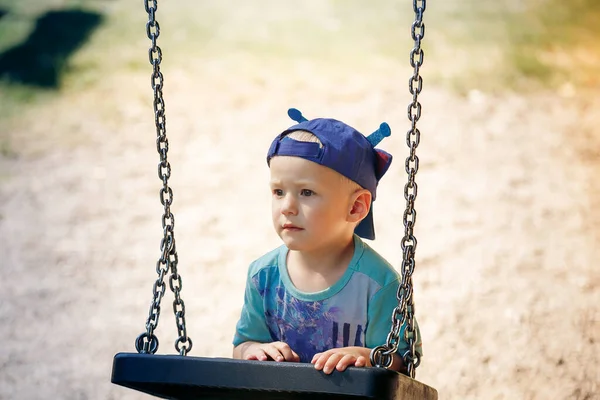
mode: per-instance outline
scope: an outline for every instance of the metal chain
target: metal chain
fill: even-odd
[[[187,335],[185,319],[185,306],[180,294],[182,286],[182,280],[177,271],[178,257],[176,249],[174,233],[174,216],[170,210],[173,200],[173,193],[167,182],[171,174],[171,167],[167,159],[168,147],[168,140],[166,134],[165,104],[163,98],[163,76],[160,70],[160,64],[162,60],[162,52],[156,41],[160,34],[160,28],[155,16],[158,0],[144,0],[144,5],[149,18],[146,27],[147,36],[153,42],[148,52],[150,64],[154,67],[151,77],[151,86],[154,92],[154,109],[157,137],[156,144],[160,159],[158,166],[158,175],[163,184],[160,193],[160,200],[165,212],[162,216],[163,237],[160,246],[161,255],[156,265],[156,270],[158,277],[153,286],[153,296],[146,325],[146,331],[139,335],[135,343],[136,348],[139,353],[156,353],[159,344],[154,332],[158,325],[161,307],[161,301],[166,290],[165,277],[170,269],[169,285],[175,296],[173,307],[179,337],[174,344],[176,349],[183,357],[192,349],[192,340]]]
[[[414,70],[413,74],[409,81],[409,90],[413,97],[407,109],[408,118],[411,122],[411,129],[407,132],[406,141],[410,153],[405,162],[405,169],[408,175],[408,181],[404,188],[404,195],[406,202],[406,207],[403,217],[405,233],[401,243],[403,254],[403,258],[401,270],[402,278],[397,294],[398,304],[392,315],[392,328],[387,337],[386,344],[375,348],[371,351],[371,363],[376,366],[389,368],[393,361],[393,355],[398,350],[401,328],[405,326],[403,339],[408,343],[408,349],[402,356],[405,365],[409,376],[414,379],[416,369],[420,363],[420,356],[415,350],[417,340],[414,317],[415,311],[413,296],[412,274],[415,268],[415,255],[417,240],[413,233],[416,220],[416,212],[414,205],[417,195],[417,186],[415,179],[419,166],[419,159],[415,153],[420,141],[420,132],[416,125],[421,115],[421,105],[417,98],[422,89],[422,78],[420,74],[420,68],[423,63],[424,52],[421,48],[421,42],[425,33],[425,26],[423,22],[423,17],[426,7],[426,0],[413,0],[413,7],[415,14],[415,19],[411,28],[411,35],[414,42],[414,46],[410,53],[410,64]]]

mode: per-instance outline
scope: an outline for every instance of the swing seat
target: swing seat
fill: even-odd
[[[146,393],[160,398],[189,400],[196,399],[264,400],[307,399],[314,400],[331,399],[432,400],[438,399],[436,390],[404,375],[381,368],[349,368],[344,372],[334,371],[330,376],[316,370],[311,364],[301,363],[281,363],[237,360],[222,358],[208,358],[173,355],[164,355],[129,353],[119,353],[114,358],[111,382],[116,384]]]

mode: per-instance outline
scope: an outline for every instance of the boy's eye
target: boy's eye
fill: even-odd
[[[301,194],[303,196],[311,196],[315,193],[311,190],[307,189],[302,189]]]
[[[273,189],[273,191],[272,191],[275,196],[283,196],[283,190],[279,189]]]

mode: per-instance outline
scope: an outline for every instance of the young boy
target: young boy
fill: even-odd
[[[333,119],[315,119],[308,121],[294,108],[287,113],[298,123],[276,137],[268,150],[267,161],[270,168],[272,200],[272,216],[274,227],[284,244],[253,262],[249,269],[242,312],[236,328],[233,357],[247,360],[309,362],[328,375],[335,369],[342,371],[349,366],[370,366],[370,348],[384,344],[391,327],[391,315],[397,304],[398,274],[388,262],[359,238],[374,239],[372,203],[375,199],[377,184],[391,164],[392,155],[373,147],[385,136],[389,136],[389,127],[385,124],[368,138],[346,124]],[[405,370],[401,356],[409,348],[401,333],[401,342],[391,368],[397,371]],[[419,331],[417,326],[416,351],[422,354]]]

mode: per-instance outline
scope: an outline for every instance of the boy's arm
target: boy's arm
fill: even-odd
[[[395,308],[398,304],[397,295],[399,280],[395,280],[380,289],[371,299],[368,306],[368,323],[365,338],[365,347],[372,348],[385,344],[392,325],[391,317]],[[404,338],[404,334],[406,327],[405,323],[401,328],[399,334],[398,349],[394,357],[392,367],[398,366],[399,369],[393,369],[402,372],[406,369],[401,357],[409,349],[409,345]],[[415,351],[421,355],[423,354],[419,327],[416,318],[414,321]]]
[[[278,341],[279,342],[264,343],[249,341],[235,346],[233,350],[233,358],[238,359],[263,361],[272,360],[280,362],[280,361],[299,362],[300,360],[299,355],[292,350],[286,343]]]
[[[251,343],[255,342],[262,343],[273,341],[266,322],[263,298],[260,293],[257,287],[258,283],[252,274],[252,268],[251,266],[246,282],[244,296],[244,300],[239,319],[236,325],[235,334],[233,340],[234,352],[233,354],[234,358],[238,358],[239,352],[245,348],[240,346],[245,343]],[[240,349],[236,350],[239,346]]]
[[[236,330],[233,342],[234,347],[232,356],[236,359],[267,361],[267,360],[299,362],[299,357],[285,342],[274,341],[266,321],[265,312],[264,300],[259,289],[260,284],[259,279],[250,273],[247,279],[244,299],[244,303],[241,312],[240,318],[236,326]]]
[[[316,354],[311,361],[317,370],[323,370],[324,373],[329,374],[335,369],[339,371],[344,371],[348,366],[365,367],[371,367],[370,357],[371,349],[364,347],[344,347],[331,349],[325,352]],[[403,373],[407,372],[404,364],[400,355],[394,353],[392,364],[389,369]]]
[[[258,342],[248,341],[240,344],[236,346],[234,346],[232,355],[234,359],[246,359],[245,356],[249,346],[259,344]]]
[[[408,372],[407,368],[403,361],[402,357],[398,354],[396,352],[393,357],[393,361],[391,366],[390,369],[405,374],[409,373]]]

